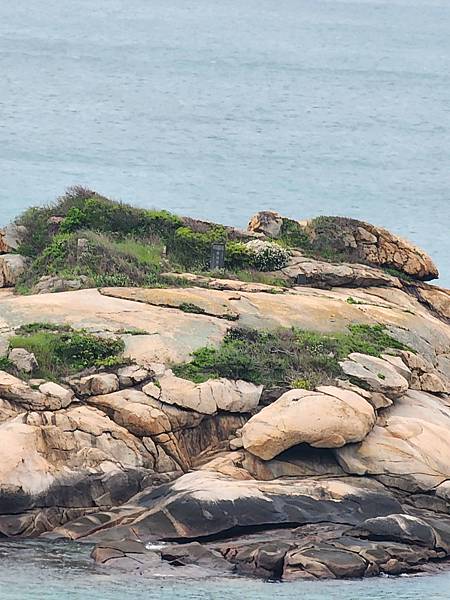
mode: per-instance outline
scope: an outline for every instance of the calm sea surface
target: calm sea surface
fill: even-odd
[[[162,207],[185,214],[241,225],[256,211],[268,207],[301,219],[319,214],[339,214],[357,217],[385,226],[426,248],[441,266],[443,284],[450,285],[450,2],[444,0],[21,0],[0,2],[0,225],[7,222],[27,206],[51,201],[68,186],[79,182],[111,196],[146,207]],[[195,582],[134,580],[125,584],[120,578],[94,569],[84,550],[26,544],[4,547],[0,563],[1,600],[49,599],[97,600],[148,599],[287,599],[300,597],[311,600],[376,599],[402,600],[449,599],[450,576],[369,580],[365,582],[306,583],[277,585],[238,579]]]
[[[186,600],[305,600],[425,600],[448,600],[450,596],[450,573],[430,576],[368,579],[364,581],[335,581],[321,582],[271,583],[240,578],[197,580],[174,580],[168,578],[129,576],[94,567],[92,562],[88,557],[90,549],[72,544],[27,543],[0,543],[0,600]]]
[[[449,0],[1,0],[0,5],[0,225],[31,204],[49,202],[71,184],[83,183],[105,194],[147,207],[164,207],[178,212],[243,226],[257,209],[271,208],[301,219],[319,214],[341,214],[362,218],[389,228],[426,248],[441,266],[443,284],[450,285],[450,6]]]

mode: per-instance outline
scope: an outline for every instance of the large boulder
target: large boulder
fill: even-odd
[[[166,404],[171,404],[205,414],[213,414],[220,411],[243,413],[250,412],[258,405],[264,386],[259,386],[240,380],[234,381],[223,378],[217,379],[212,379],[200,384],[196,384],[190,381],[174,376],[169,370],[159,380],[159,389],[155,391],[155,387],[147,388],[150,394],[156,394],[156,399]]]
[[[25,271],[29,263],[29,259],[18,254],[4,254],[0,256],[0,288],[5,287],[14,287],[19,278]]]
[[[312,391],[295,389],[285,393],[276,401],[263,409],[249,420],[242,429],[243,448],[264,460],[271,459],[294,445],[305,443],[317,448],[337,448],[349,443],[361,441],[368,435],[375,423],[375,413],[373,407],[361,396],[351,391],[331,386],[322,386],[316,391]]]
[[[26,227],[18,225],[11,223],[5,227],[0,229],[0,254],[5,254],[13,252],[16,252],[23,241],[27,233]]]
[[[410,390],[390,407],[384,410],[372,431],[361,443],[347,446],[335,451],[339,463],[347,473],[374,476],[388,485],[411,492],[432,490],[450,478],[450,408],[447,402],[425,392]]]

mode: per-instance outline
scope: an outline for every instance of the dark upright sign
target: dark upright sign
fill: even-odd
[[[214,243],[211,248],[210,266],[210,270],[213,271],[219,269],[223,269],[225,265],[225,243]]]

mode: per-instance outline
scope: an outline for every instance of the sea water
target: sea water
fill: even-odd
[[[450,573],[422,576],[389,578],[385,577],[352,581],[340,581],[276,583],[237,577],[196,580],[159,577],[157,571],[148,577],[124,574],[104,567],[96,567],[89,557],[90,547],[73,543],[7,542],[0,543],[0,600],[205,600],[296,600],[419,600],[448,600],[450,596]]]
[[[391,229],[425,248],[439,264],[443,284],[450,285],[450,2],[446,0],[62,0],[0,1],[0,226],[31,204],[50,202],[70,184],[84,184],[104,194],[146,207],[163,207],[176,212],[242,226],[255,211],[271,208],[300,219],[320,214],[336,214],[357,217]]]

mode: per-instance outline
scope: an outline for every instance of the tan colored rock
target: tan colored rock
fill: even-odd
[[[212,316],[229,320],[235,320],[239,317],[227,298],[219,302],[211,295],[207,296],[201,291],[196,290],[196,288],[172,288],[168,289],[158,288],[145,289],[137,288],[103,288],[99,291],[105,295],[145,303],[156,306],[178,309],[191,313]]]
[[[446,403],[435,396],[421,391],[410,390],[385,410],[370,434],[359,444],[338,449],[336,453],[338,461],[345,471],[352,474],[378,476],[384,483],[409,491],[429,491],[450,478],[450,408]]]
[[[450,393],[450,380],[445,374],[438,370],[428,361],[418,354],[407,351],[403,351],[401,354],[403,360],[408,366],[412,373],[410,388],[420,390],[432,393]]]
[[[263,386],[259,386],[243,381],[233,381],[222,378],[216,380],[212,379],[200,384],[196,384],[190,381],[176,377],[171,374],[167,374],[158,380],[161,387],[160,399],[163,403],[175,405],[205,414],[213,414],[218,411],[237,412],[243,413],[251,411],[258,405],[262,392]]]
[[[339,387],[352,391],[358,394],[367,400],[376,410],[380,409],[385,408],[392,405],[393,401],[382,393],[376,392],[371,391],[363,389],[347,380],[337,379],[335,383]]]
[[[381,270],[369,266],[351,263],[333,263],[319,260],[304,256],[301,252],[293,251],[287,265],[281,269],[281,274],[298,285],[308,285],[324,287],[334,287],[336,286],[360,288],[375,286],[400,287],[400,281],[395,277]]]
[[[214,290],[225,291],[247,292],[252,293],[257,292],[282,293],[283,289],[278,286],[273,286],[265,284],[259,283],[246,282],[235,279],[231,279],[217,278],[190,273],[169,273],[171,272],[161,275],[165,278],[190,282],[193,286],[196,285]]]
[[[129,365],[119,369],[117,373],[119,379],[120,387],[130,387],[136,385],[145,381],[149,379],[150,375],[148,370],[138,365]],[[103,393],[108,393],[106,392],[100,392]]]
[[[31,374],[38,366],[36,358],[34,354],[29,352],[23,348],[14,348],[9,352],[8,357],[9,360],[18,370],[28,374]]]
[[[73,391],[65,388],[53,382],[47,382],[39,386],[39,391],[45,395],[47,407],[53,410],[57,409],[66,408],[73,401],[74,397]]]
[[[337,251],[346,251],[354,255],[355,259],[377,266],[383,266],[392,267],[419,280],[426,280],[438,278],[438,271],[432,260],[424,251],[405,240],[391,233],[383,228],[353,219],[337,217],[329,217],[324,231],[320,219],[309,222],[308,227],[310,237],[313,242],[321,236],[327,237],[328,244],[332,246]]]
[[[259,233],[269,237],[278,237],[280,233],[283,222],[283,217],[276,212],[272,211],[261,211],[254,215],[251,219],[248,225],[248,231],[255,233]]]
[[[18,250],[26,235],[27,231],[26,227],[18,225],[11,223],[5,227],[0,229],[0,254],[5,254],[17,251]]]
[[[331,386],[321,386],[316,392],[305,390],[292,390],[282,395],[279,399],[256,414],[245,424],[242,430],[243,445],[246,450],[265,460],[269,460],[295,445],[305,443],[318,448],[337,448],[349,443],[358,442],[365,438],[375,424],[375,414],[372,406],[361,396],[351,391]]]
[[[87,396],[107,394],[117,391],[119,388],[119,379],[114,373],[97,373],[83,377],[78,380],[71,380],[70,384],[77,392],[79,394],[83,396]]]
[[[4,254],[0,256],[0,288],[7,287],[13,287],[17,282],[19,278],[25,271],[29,262],[27,258],[17,254]]]
[[[420,301],[430,308],[442,318],[450,320],[450,290],[429,285],[422,284],[415,287],[415,292]]]
[[[398,371],[392,364],[380,358],[359,353],[351,353],[346,361],[339,362],[345,374],[360,381],[372,391],[381,393],[392,399],[395,399],[403,395],[408,389],[408,381]]]

